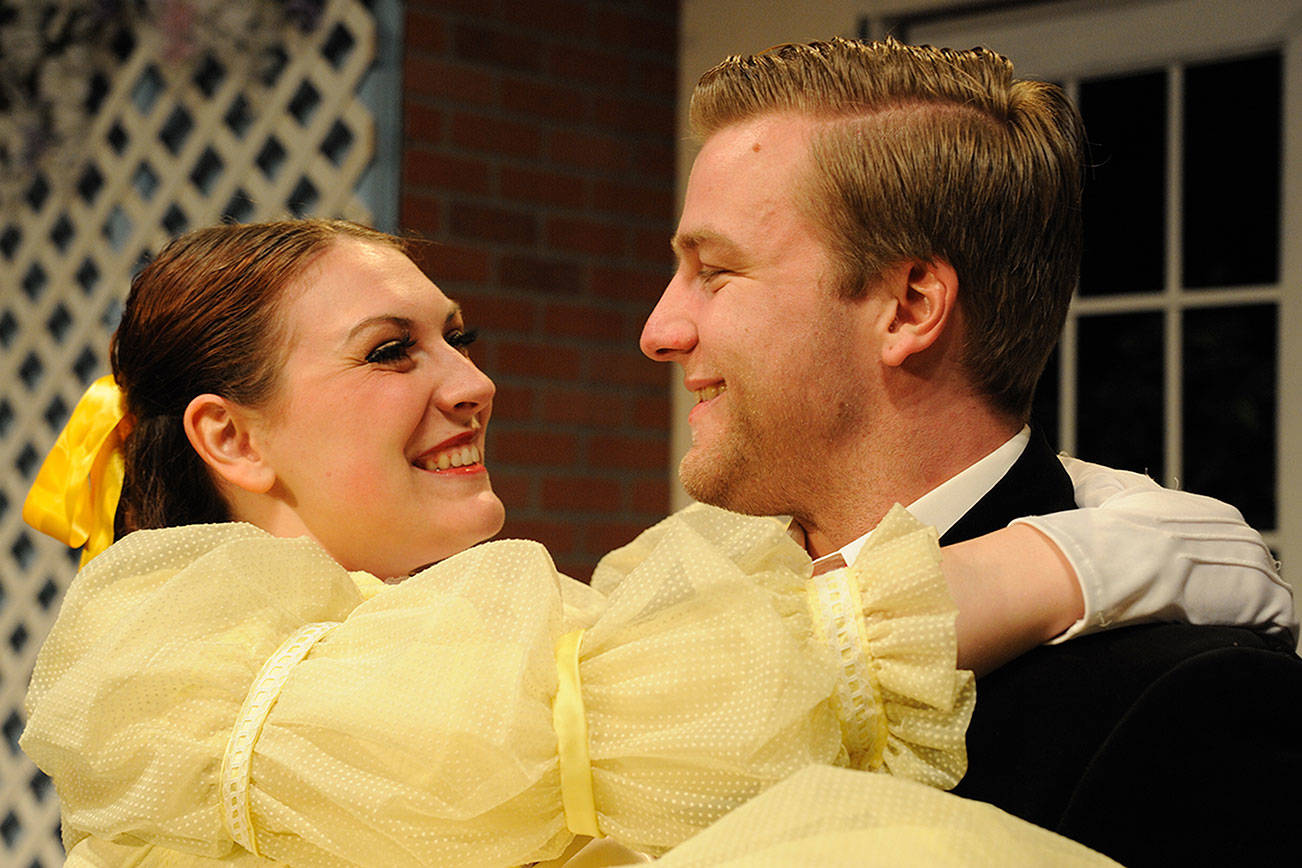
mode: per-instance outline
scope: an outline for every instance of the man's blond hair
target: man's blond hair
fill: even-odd
[[[964,321],[963,363],[973,382],[999,410],[1026,418],[1039,375],[1059,335],[1078,275],[1081,245],[1080,198],[1084,136],[1078,114],[1057,85],[1013,78],[1012,62],[989,50],[955,51],[888,41],[872,43],[839,40],[782,46],[758,55],[730,57],[703,75],[690,102],[693,132],[702,139],[727,126],[770,113],[794,113],[824,122],[813,136],[811,170],[802,182],[800,205],[822,230],[838,264],[838,286],[847,297],[863,294],[885,267],[909,260],[949,262],[959,275],[959,305]]]

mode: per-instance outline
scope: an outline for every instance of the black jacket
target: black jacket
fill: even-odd
[[[968,733],[969,771],[954,792],[986,802],[1092,847],[1129,866],[1302,864],[1302,843],[1293,832],[1302,813],[1302,658],[1247,629],[1161,624],[1112,630],[1033,650],[977,681],[977,705]],[[1034,433],[1026,451],[1000,482],[942,538],[942,544],[958,542],[1004,526],[1013,518],[1074,507],[1071,481],[1043,439]]]

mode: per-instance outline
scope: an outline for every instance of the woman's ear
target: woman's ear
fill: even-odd
[[[274,470],[259,451],[252,435],[252,419],[246,409],[225,398],[212,394],[202,394],[192,399],[183,414],[184,430],[192,446],[206,464],[222,479],[234,486],[253,493],[264,493],[270,489],[276,479]]]
[[[886,365],[897,368],[915,354],[927,350],[939,340],[956,308],[959,281],[955,270],[944,259],[930,262],[902,262],[888,277],[888,288],[891,295],[886,316],[883,321],[882,358]]]

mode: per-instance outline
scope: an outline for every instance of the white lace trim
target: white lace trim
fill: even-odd
[[[306,625],[290,636],[269,658],[253,681],[229,740],[223,757],[220,786],[220,798],[226,831],[235,842],[253,854],[259,855],[249,813],[248,794],[253,750],[265,722],[293,668],[306,657],[313,645],[337,626],[337,622],[321,622]]]
[[[873,668],[868,642],[863,629],[861,596],[857,582],[849,569],[840,568],[812,577],[808,586],[807,597],[817,636],[824,641],[840,664],[834,704],[841,722],[843,741],[855,767],[863,769],[881,768],[887,733],[881,690]]]

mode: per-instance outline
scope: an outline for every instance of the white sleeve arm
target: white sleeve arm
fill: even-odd
[[[1014,521],[1030,525],[1049,537],[1070,561],[1080,581],[1084,600],[1084,616],[1053,642],[1128,624],[1163,621],[1246,626],[1297,642],[1299,627],[1290,586],[1281,579],[1277,563],[1260,535],[1246,524],[1237,509],[1214,498],[1164,488],[1143,474],[1109,468],[1065,456],[1059,457],[1073,482],[1078,509]]]

